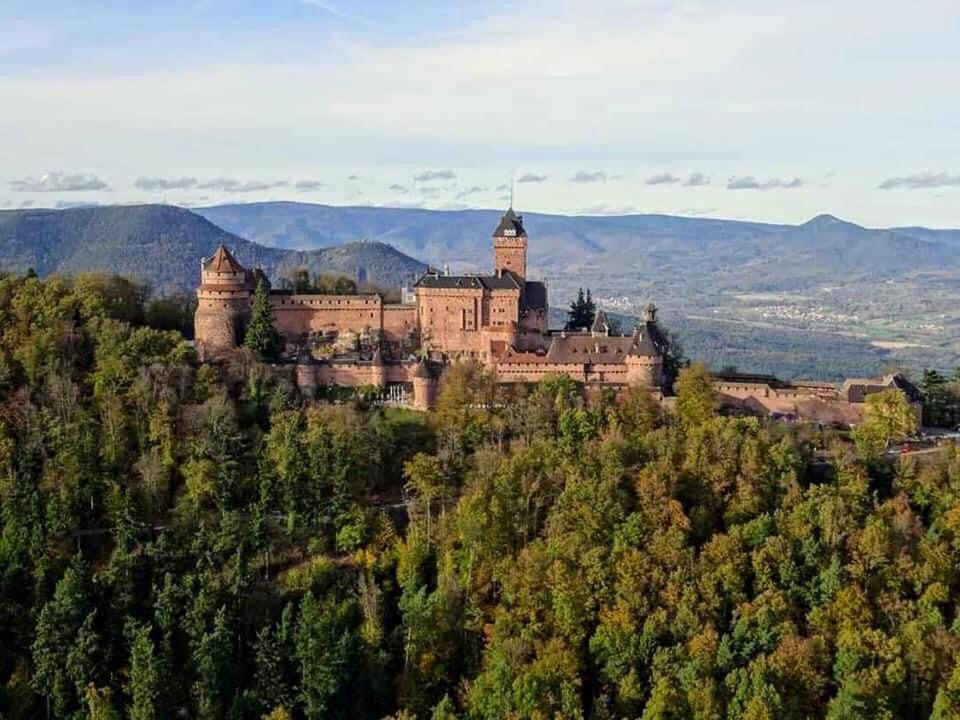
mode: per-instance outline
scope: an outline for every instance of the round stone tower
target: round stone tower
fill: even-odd
[[[197,291],[198,304],[195,316],[195,341],[200,360],[215,359],[236,348],[242,331],[250,317],[252,295],[254,288],[252,273],[241,265],[224,246],[220,245],[212,256],[201,260],[201,284]]]
[[[435,401],[435,395],[436,381],[429,369],[425,359],[421,359],[416,368],[413,374],[413,393],[414,391],[413,403],[415,408],[424,411],[429,410],[433,405]]]

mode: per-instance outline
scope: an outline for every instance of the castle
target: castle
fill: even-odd
[[[291,293],[271,289],[269,297],[276,327],[290,360],[295,362],[298,386],[308,390],[327,385],[382,386],[388,398],[426,409],[434,403],[438,377],[449,363],[469,358],[488,366],[503,383],[529,383],[559,372],[587,385],[617,388],[640,384],[658,392],[663,380],[663,344],[656,325],[655,308],[649,305],[642,322],[627,336],[614,336],[603,312],[598,312],[592,327],[568,331],[549,331],[547,289],[544,283],[527,279],[527,236],[522,217],[509,208],[493,232],[493,273],[456,275],[429,269],[414,284],[413,302],[386,303],[380,294],[339,295]],[[250,317],[256,278],[223,245],[210,257],[202,260],[195,325],[196,346],[202,360],[218,359],[236,348]]]
[[[388,303],[377,293],[352,295],[300,294],[271,289],[269,300],[286,359],[294,366],[297,385],[309,394],[327,386],[377,386],[386,401],[428,410],[435,402],[439,377],[450,363],[469,358],[488,367],[501,383],[532,383],[552,374],[564,374],[586,386],[616,389],[642,385],[663,401],[665,343],[656,323],[656,308],[650,304],[630,335],[614,335],[603,311],[598,311],[591,328],[551,331],[548,326],[548,297],[545,283],[527,279],[527,237],[522,217],[509,208],[493,232],[493,273],[454,275],[428,268],[415,283],[412,302]],[[802,419],[831,424],[854,425],[862,420],[867,395],[892,388],[902,391],[919,413],[919,392],[901,375],[847,381],[842,386],[818,382],[786,382],[770,376],[717,373],[713,379],[722,406],[734,412]],[[236,349],[251,315],[256,279],[223,245],[209,258],[203,258],[195,324],[196,347],[202,360],[215,360]]]

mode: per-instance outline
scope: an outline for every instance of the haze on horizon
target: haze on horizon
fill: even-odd
[[[869,226],[960,226],[960,97],[953,91],[960,73],[960,6],[953,0],[859,0],[790,2],[679,0],[515,2],[288,0],[173,0],[169,2],[6,0],[0,17],[0,208],[164,201],[187,206],[270,200],[440,208],[503,207],[512,175],[519,208],[565,214],[647,212],[793,222],[828,212]]]

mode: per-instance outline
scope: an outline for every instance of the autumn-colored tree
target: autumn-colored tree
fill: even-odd
[[[682,425],[687,428],[695,427],[708,421],[716,415],[718,403],[718,395],[713,383],[712,377],[706,366],[701,363],[695,363],[681,370],[675,386],[676,392],[676,415]]]

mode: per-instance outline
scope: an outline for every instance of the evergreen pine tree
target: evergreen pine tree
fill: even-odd
[[[588,288],[586,293],[586,297],[584,305],[584,318],[585,322],[584,327],[591,328],[596,316],[596,305],[592,298],[590,289]]]
[[[572,303],[568,312],[568,321],[566,326],[568,330],[579,330],[590,328],[593,323],[596,311],[596,307],[589,290],[585,294],[583,288],[579,288],[576,300]]]
[[[244,345],[255,353],[262,359],[271,359],[277,356],[279,349],[279,340],[273,322],[273,315],[266,284],[261,277],[257,284],[253,300],[251,321],[246,331]]]
[[[131,720],[153,720],[161,715],[159,699],[161,682],[160,660],[156,657],[154,643],[150,636],[150,629],[148,625],[141,625],[129,619],[127,626],[131,644],[129,676],[127,690],[131,703],[128,711]]]

